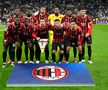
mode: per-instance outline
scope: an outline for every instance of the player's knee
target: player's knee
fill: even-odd
[[[78,49],[80,50],[78,50],[80,54],[82,54],[82,50]]]
[[[66,49],[66,53],[69,53],[70,47],[67,47]]]
[[[62,50],[59,52],[62,54],[65,52]]]
[[[55,50],[52,50],[52,54],[55,54]]]
[[[91,44],[87,44],[88,47],[92,45]]]
[[[80,53],[82,53],[82,47],[78,47],[79,54]]]
[[[3,52],[7,52],[7,48],[4,48]]]
[[[29,48],[33,47],[33,45],[34,44],[30,43],[28,45]],[[27,47],[27,46],[26,45],[26,47]]]
[[[12,48],[11,52],[14,52],[15,50],[15,48]]]
[[[66,54],[70,53],[69,52],[69,49],[66,49]]]
[[[7,51],[7,49],[5,49],[4,48],[3,53],[6,53]]]

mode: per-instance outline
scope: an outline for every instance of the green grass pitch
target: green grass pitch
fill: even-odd
[[[2,31],[5,26],[1,25],[0,28],[1,29],[0,32],[0,90],[24,90],[22,89],[29,90],[59,90],[57,89],[66,90],[70,90],[68,89],[75,90],[108,90],[108,40],[107,42],[108,36],[108,25],[102,24],[104,25],[100,25],[100,24],[98,25],[94,25],[93,32],[93,38],[92,51],[93,49],[92,54],[92,56],[93,64],[91,65],[87,63],[87,48],[86,51],[86,56],[85,54],[86,59],[86,63],[85,63],[94,80],[95,80],[96,86],[94,87],[23,87],[25,88],[20,87],[10,88],[6,87],[6,83],[13,68],[14,67],[8,66],[7,68],[3,69],[2,66],[2,60],[3,44],[3,31]],[[71,49],[70,59],[68,60],[72,61],[72,55],[73,57],[72,51]],[[24,62],[25,58],[24,53],[23,51],[22,59]],[[42,63],[44,60],[44,56],[42,53]],[[51,56],[50,54],[50,58],[51,60]],[[8,61],[8,57],[7,55],[7,59]]]

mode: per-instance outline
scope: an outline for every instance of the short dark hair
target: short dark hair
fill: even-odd
[[[47,6],[44,5],[40,6],[40,8],[47,8],[45,7]]]
[[[71,10],[72,12],[72,9],[71,8],[67,8],[67,11]]]
[[[87,9],[83,6],[79,9],[81,10],[85,10]]]

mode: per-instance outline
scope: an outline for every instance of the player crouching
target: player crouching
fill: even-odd
[[[81,61],[82,55],[82,48],[81,35],[81,29],[76,25],[75,21],[71,21],[70,24],[70,26],[68,30],[67,28],[66,35],[67,39],[66,46],[66,62],[68,62],[69,56],[70,47],[74,47],[72,48],[77,47],[78,47],[79,55],[79,61]]]
[[[24,38],[25,36],[24,40],[25,48],[26,46],[25,51],[26,59],[25,64],[27,64],[28,62],[28,47],[30,51],[30,59],[29,63],[32,63],[33,65],[34,61],[33,63],[34,52],[34,48],[33,45],[34,41],[33,43],[32,33],[34,30],[34,26],[32,22],[31,24],[29,18],[26,18],[25,25],[25,29],[26,27]]]
[[[15,30],[13,28],[13,23],[9,24],[8,23],[6,31],[4,31],[4,35],[3,46],[4,47],[3,54],[3,66],[1,67],[5,68],[6,67],[6,63],[7,51],[9,48],[9,54],[10,58],[12,61],[11,65],[14,66],[15,50]]]
[[[64,34],[65,28],[61,23],[60,25],[60,20],[59,19],[55,19],[54,24],[55,25],[53,25],[51,30],[53,30],[53,34],[54,34],[53,38],[52,49],[52,59],[54,63],[56,63],[55,59],[56,60],[55,52],[57,49],[58,46],[60,49],[59,59],[59,63],[61,63],[63,58],[64,50],[64,36],[63,38]]]

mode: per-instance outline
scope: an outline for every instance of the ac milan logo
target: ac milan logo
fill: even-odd
[[[41,66],[43,67],[35,68],[32,72],[33,77],[41,80],[46,80],[51,81],[60,80],[65,78],[69,75],[69,71],[67,69],[57,66]]]

